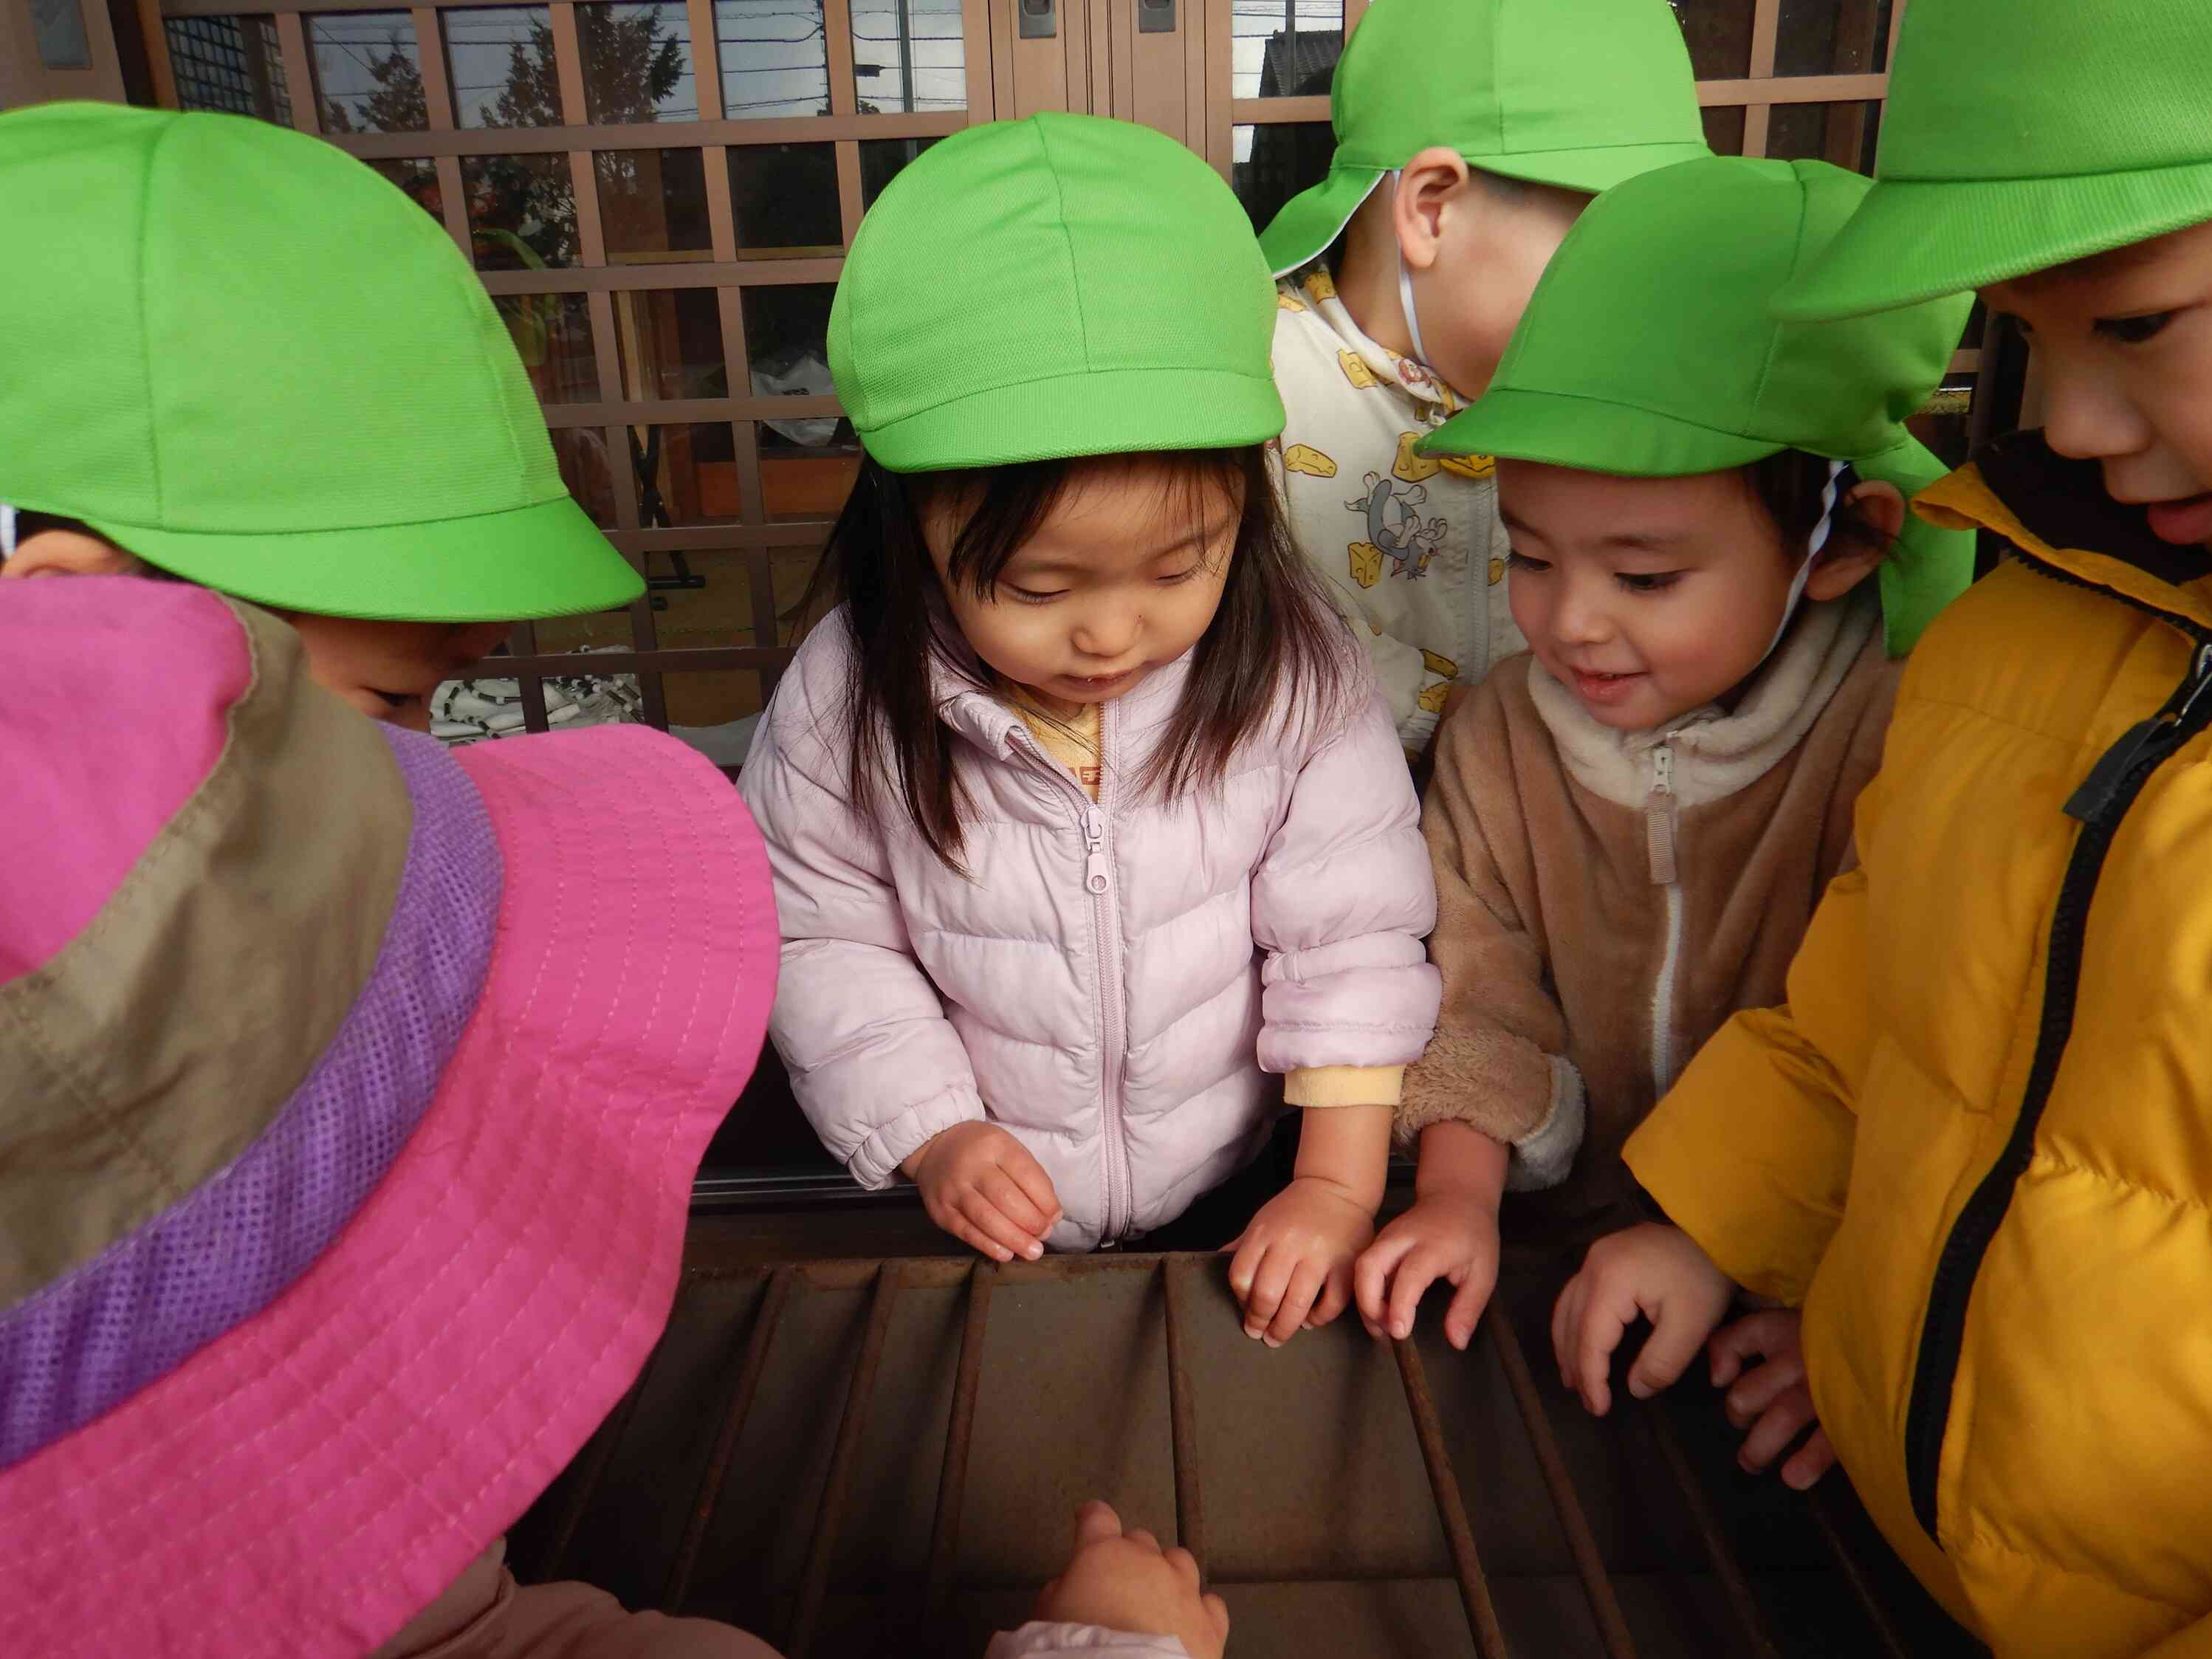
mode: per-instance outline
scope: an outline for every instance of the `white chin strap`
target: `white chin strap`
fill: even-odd
[[[0,561],[3,561],[15,551],[17,539],[17,509],[12,505],[0,502]]]
[[[1760,659],[1760,666],[1773,654],[1787,631],[1802,601],[1810,577],[1831,536],[1837,506],[1857,480],[1850,461],[1830,459],[1828,477],[1822,492],[1820,516],[1809,537],[1807,551],[1796,573],[1780,619],[1774,634]]]
[[[1410,270],[1401,246],[1398,251],[1398,283],[1403,315],[1415,357],[1425,365],[1431,366],[1422,339],[1413,289]],[[1390,175],[1395,193],[1401,179],[1401,172],[1395,169]]]

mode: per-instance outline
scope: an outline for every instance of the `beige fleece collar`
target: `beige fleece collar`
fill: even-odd
[[[1881,623],[1880,606],[1871,582],[1841,600],[1806,605],[1797,624],[1731,713],[1709,704],[1659,729],[1625,733],[1596,722],[1571,693],[1532,659],[1528,668],[1530,696],[1571,775],[1583,788],[1618,805],[1640,808],[1652,792],[1650,751],[1664,743],[1674,751],[1673,790],[1678,805],[1686,809],[1721,799],[1747,788],[1790,752],[1818,719]]]

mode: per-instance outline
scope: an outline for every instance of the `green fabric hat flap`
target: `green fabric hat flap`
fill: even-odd
[[[1595,193],[1645,171],[1708,154],[1683,30],[1666,0],[1374,0],[1342,51],[1331,83],[1331,113],[1337,144],[1328,179],[1286,204],[1261,237],[1273,275],[1292,270],[1324,252],[1382,178],[1429,147],[1455,148],[1472,167],[1509,177]]]
[[[1851,315],[1978,288],[2212,220],[2212,4],[2204,0],[2133,0],[2121,6],[2079,0],[1913,0],[1904,18],[1885,105],[1875,189],[1822,258],[1779,298],[1778,310],[1799,317]]]
[[[921,471],[1104,454],[1256,445],[1279,434],[1285,419],[1270,366],[1276,298],[1245,215],[1224,182],[1194,154],[1153,129],[1085,114],[1048,113],[969,128],[941,142],[906,167],[872,207],[856,234],[833,305],[828,346],[835,386],[868,453],[893,471]]]
[[[1893,483],[1908,499],[1948,471],[1903,425],[1941,381],[1972,306],[1966,295],[1846,322],[1793,323],[1775,319],[1772,295],[1819,252],[1863,199],[1869,181],[1824,163],[1711,157],[1634,179],[1602,196],[1584,213],[1549,264],[1486,393],[1419,446],[1423,453],[1495,455],[1626,476],[1678,477],[1735,468],[1790,447],[1853,464],[1863,477]],[[1896,554],[1881,571],[1889,648],[1899,655],[1972,578],[1973,538],[1909,518]]]
[[[157,568],[239,598],[288,609],[371,618],[462,622],[507,620],[612,609],[638,597],[643,583],[566,492],[532,390],[505,323],[442,226],[368,167],[313,137],[243,117],[59,103],[0,116],[0,189],[13,250],[0,341],[0,502],[82,520]]]

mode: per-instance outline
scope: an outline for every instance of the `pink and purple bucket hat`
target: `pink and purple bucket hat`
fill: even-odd
[[[738,797],[713,766],[659,732],[617,726],[447,752],[429,739],[369,723],[309,682],[293,630],[255,608],[178,583],[85,578],[25,583],[0,606],[0,757],[14,827],[0,872],[0,1654],[342,1655],[374,1650],[438,1595],[548,1486],[632,1381],[663,1327],[674,1291],[691,1175],[762,1048],[779,947],[764,848]]]

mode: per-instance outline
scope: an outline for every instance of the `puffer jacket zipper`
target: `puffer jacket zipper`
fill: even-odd
[[[2031,1158],[2033,1139],[2071,1034],[2088,915],[2104,862],[2120,824],[2153,774],[2180,747],[2212,723],[2212,634],[2188,617],[2159,609],[2023,555],[2024,567],[2051,580],[2094,591],[2158,618],[2187,635],[2197,644],[2190,672],[2155,715],[2132,726],[2097,763],[2063,809],[2083,823],[2060,884],[2051,924],[2043,1004],[2036,1047],[2018,1114],[2001,1154],[1962,1208],[1940,1255],[1922,1328],[1904,1436],[1908,1487],[1916,1516],[1931,1540],[1938,1540],[1937,1483],[1971,1294],[1984,1259]]]
[[[1650,750],[1652,781],[1645,807],[1647,850],[1651,881],[1663,890],[1665,925],[1662,961],[1654,984],[1651,1003],[1650,1066],[1656,1098],[1665,1094],[1673,1081],[1674,1059],[1672,1042],[1676,992],[1684,937],[1683,901],[1678,865],[1679,819],[1674,791],[1672,734]]]
[[[1084,787],[1024,729],[1014,733],[1014,743],[1057,785],[1073,796],[1075,825],[1085,845],[1083,886],[1092,904],[1095,970],[1097,981],[1106,1200],[1102,1243],[1111,1244],[1127,1231],[1133,1206],[1133,1180],[1121,1097],[1123,1022],[1120,990],[1123,955],[1111,878],[1110,826],[1105,806],[1111,773],[1106,763],[1115,706],[1110,702],[1102,707],[1099,750],[1100,799],[1094,802]]]
[[[1111,886],[1110,822],[1106,810],[1114,775],[1109,759],[1116,705],[1109,701],[1101,709],[1099,757],[1099,800],[1085,803],[1085,828],[1088,848],[1085,887],[1093,902],[1102,1033],[1102,1066],[1107,1196],[1104,1236],[1109,1242],[1120,1239],[1128,1229],[1133,1206],[1133,1173],[1131,1168],[1122,1096],[1123,1018],[1121,994],[1122,957],[1118,909]]]

